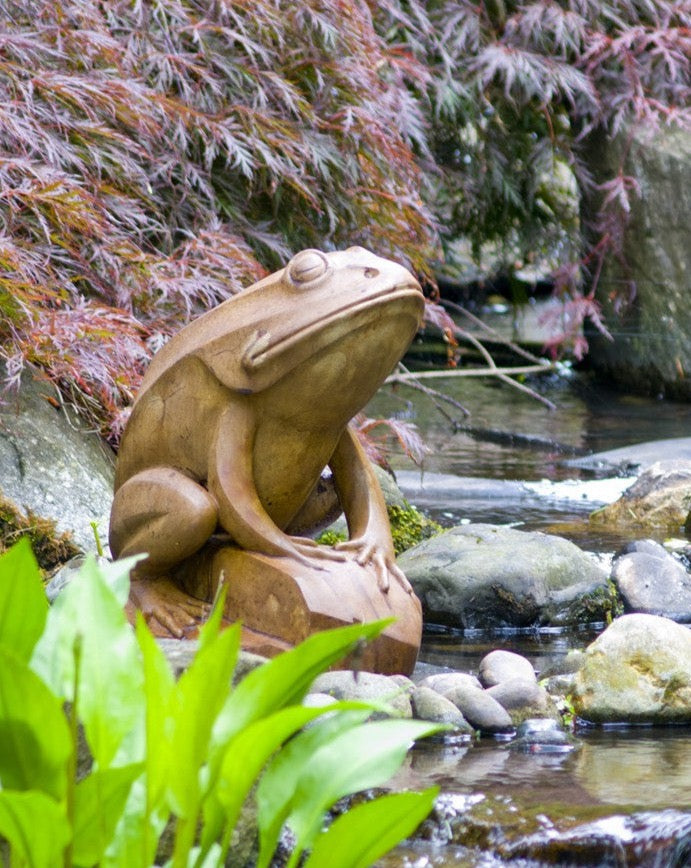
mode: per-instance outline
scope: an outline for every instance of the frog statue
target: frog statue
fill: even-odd
[[[340,252],[301,251],[285,267],[197,318],[173,337],[151,360],[123,436],[118,457],[109,542],[114,557],[147,553],[133,571],[128,612],[141,608],[155,635],[179,637],[194,635],[223,581],[227,587],[224,617],[243,624],[243,647],[272,655],[327,627],[390,616],[397,620],[363,652],[358,664],[375,671],[408,673],[415,663],[421,634],[421,605],[396,563],[384,501],[374,471],[349,423],[375,393],[406,350],[420,323],[424,304],[419,284],[405,268],[357,246]],[[350,539],[331,548],[303,535],[326,524],[343,509]]]

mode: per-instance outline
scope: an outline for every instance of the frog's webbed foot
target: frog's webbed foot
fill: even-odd
[[[126,609],[129,617],[133,618],[135,610],[140,610],[153,634],[160,637],[185,638],[190,637],[209,615],[211,604],[188,595],[167,577],[156,578],[132,579],[129,598]]]
[[[376,577],[378,588],[384,593],[389,592],[391,576],[400,585],[407,594],[413,594],[413,589],[406,577],[396,563],[394,553],[388,551],[388,547],[383,547],[375,540],[363,536],[337,544],[335,548],[339,551],[350,551],[355,553],[355,560],[360,566],[373,568]]]

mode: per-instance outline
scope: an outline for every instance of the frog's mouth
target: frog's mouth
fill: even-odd
[[[343,304],[316,321],[294,328],[289,332],[264,329],[255,333],[243,354],[242,365],[249,372],[257,372],[283,356],[288,351],[306,358],[337,340],[339,336],[359,326],[370,318],[377,319],[382,316],[382,308],[387,308],[391,314],[415,319],[416,323],[413,334],[419,325],[424,307],[424,299],[418,283],[411,283],[387,288],[361,299]],[[342,323],[345,328],[337,328]]]

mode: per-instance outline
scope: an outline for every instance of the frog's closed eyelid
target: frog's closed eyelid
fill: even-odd
[[[311,249],[306,249],[295,255],[287,266],[287,275],[291,284],[298,288],[307,288],[323,278],[329,270],[328,262],[324,254],[320,251]]]

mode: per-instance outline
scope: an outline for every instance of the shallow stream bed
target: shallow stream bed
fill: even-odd
[[[553,864],[587,866],[650,866],[669,868],[691,865],[691,727],[576,727],[576,748],[568,753],[516,751],[509,742],[486,737],[470,744],[437,741],[416,747],[395,782],[396,786],[418,788],[438,783],[445,795],[435,819],[422,832],[422,839],[396,850],[382,865],[533,866]],[[586,378],[546,379],[537,387],[559,407],[554,412],[505,386],[477,380],[435,380],[433,386],[452,395],[472,411],[469,420],[456,412],[457,430],[435,410],[432,402],[404,387],[381,392],[368,409],[368,415],[395,415],[417,424],[429,449],[421,470],[399,455],[393,461],[408,499],[446,526],[469,521],[481,521],[561,534],[603,558],[633,538],[631,532],[594,532],[587,522],[588,512],[616,498],[632,479],[631,467],[584,468],[571,463],[583,455],[654,440],[691,436],[691,406],[624,396],[594,388]],[[539,677],[572,648],[585,647],[605,625],[593,625],[580,631],[502,631],[491,634],[456,635],[428,630],[420,656],[422,670],[440,667],[476,673],[480,658],[498,647],[522,653],[532,661]]]

